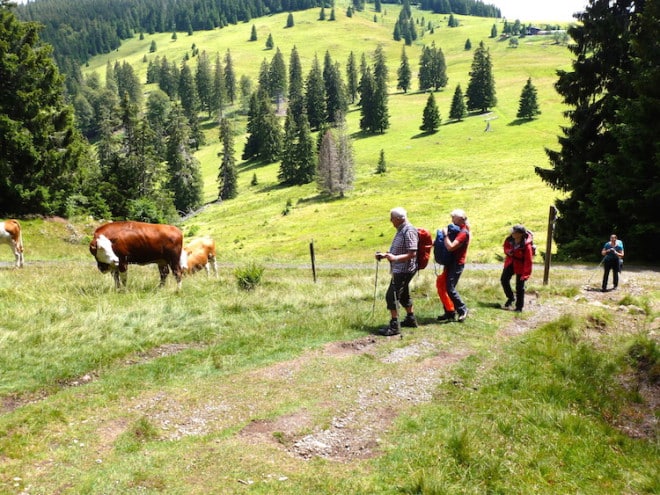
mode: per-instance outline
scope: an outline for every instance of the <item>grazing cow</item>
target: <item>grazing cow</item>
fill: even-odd
[[[112,272],[117,289],[126,285],[126,272],[129,264],[143,264],[157,263],[160,274],[160,286],[164,286],[170,267],[177,282],[177,288],[181,288],[182,271],[187,268],[186,255],[182,248],[183,242],[183,236],[181,230],[174,226],[130,221],[120,221],[107,223],[97,228],[90,244],[90,252],[95,257],[99,270],[103,273]]]
[[[7,244],[10,246],[15,257],[15,264],[16,268],[22,268],[24,264],[23,247],[21,227],[18,221],[13,219],[11,219],[0,222],[0,244]]]
[[[214,240],[208,237],[193,239],[183,248],[187,255],[187,261],[188,267],[185,273],[192,274],[204,268],[209,276],[210,274],[210,268],[212,268],[215,276],[218,275],[217,269],[215,244]]]

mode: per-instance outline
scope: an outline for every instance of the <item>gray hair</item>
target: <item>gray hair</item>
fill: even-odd
[[[390,212],[390,216],[394,218],[401,219],[406,219],[407,217],[407,213],[405,209],[401,207],[394,207]]]
[[[467,220],[467,216],[463,209],[456,209],[451,212],[450,216],[454,217],[454,216],[464,219],[462,220]]]

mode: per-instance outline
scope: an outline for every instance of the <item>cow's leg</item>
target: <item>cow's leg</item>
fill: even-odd
[[[218,274],[216,258],[215,256],[210,256],[209,258],[209,262],[213,271],[215,277],[217,278]]]
[[[120,274],[118,270],[113,270],[112,272],[113,278],[115,282],[115,286],[118,291],[121,287]]]
[[[15,258],[15,267],[17,268],[21,268],[23,263],[22,262],[22,253],[20,252],[18,244],[15,241],[11,240],[11,248],[14,254]]]
[[[169,273],[169,268],[167,264],[159,264],[158,267],[160,275],[160,287],[162,287],[165,285],[167,276]]]

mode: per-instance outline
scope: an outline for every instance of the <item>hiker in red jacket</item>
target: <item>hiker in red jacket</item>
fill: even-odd
[[[518,224],[512,227],[510,235],[505,239],[503,247],[505,256],[504,267],[501,276],[501,284],[507,299],[504,305],[504,309],[512,309],[515,302],[515,311],[521,312],[524,306],[525,283],[531,275],[532,271],[533,247],[533,234],[522,225]],[[511,286],[511,279],[515,273],[516,277],[516,290],[515,297]]]

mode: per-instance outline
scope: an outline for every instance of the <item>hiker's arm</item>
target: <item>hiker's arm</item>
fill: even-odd
[[[405,254],[395,255],[391,253],[384,253],[383,257],[392,262],[402,262],[416,257],[416,250],[410,250]]]

